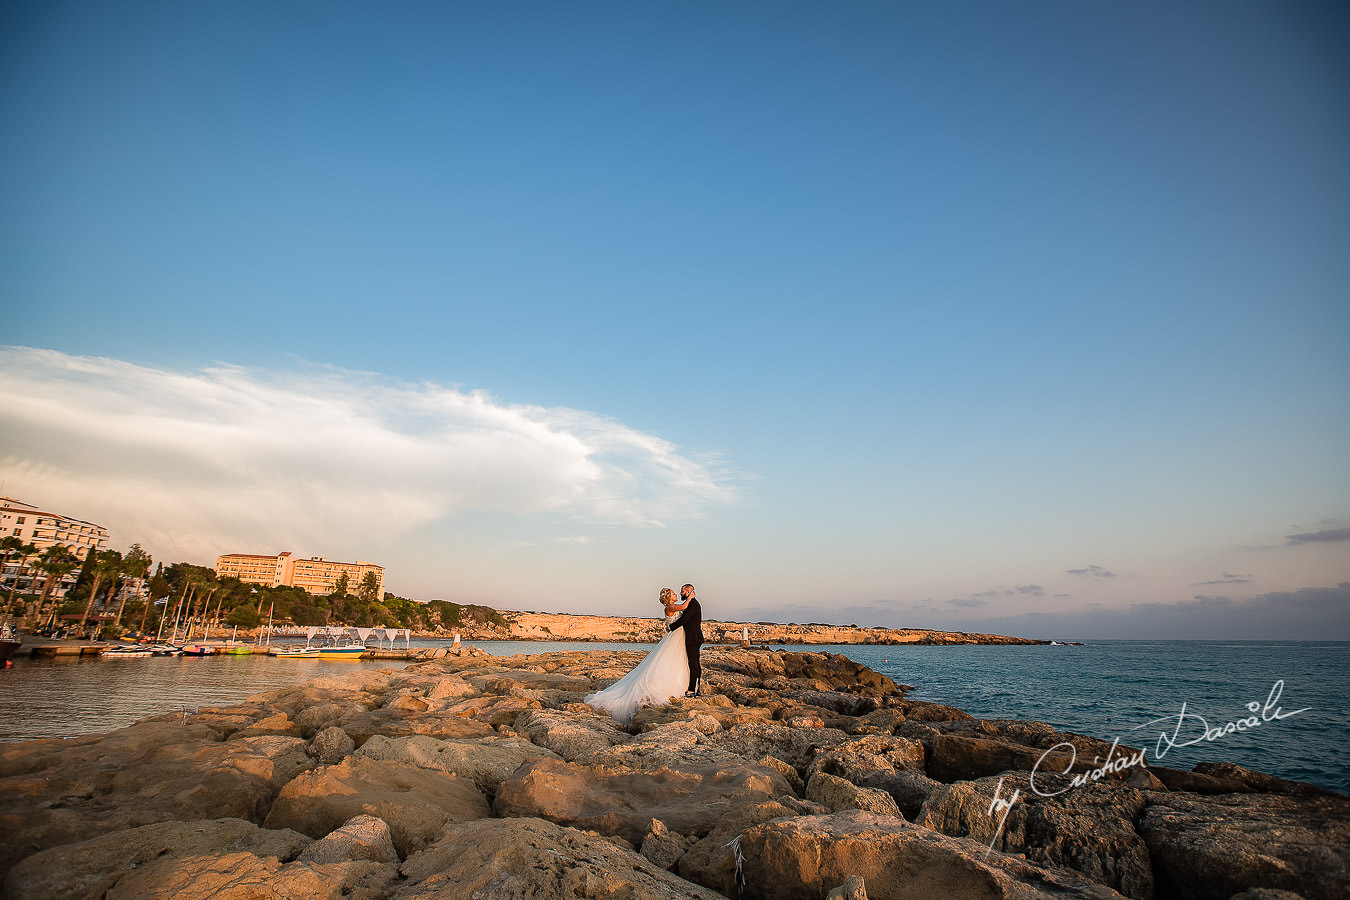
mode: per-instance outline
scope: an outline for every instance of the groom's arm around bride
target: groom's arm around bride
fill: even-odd
[[[694,587],[690,584],[685,584],[681,590],[681,603],[671,608],[682,610],[679,617],[669,624],[668,629],[673,632],[677,628],[685,628],[684,638],[690,673],[689,687],[686,696],[693,696],[699,694],[701,677],[700,651],[704,638],[701,628],[701,607],[695,595]]]

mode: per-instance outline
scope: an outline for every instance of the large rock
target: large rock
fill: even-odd
[[[158,723],[142,723],[96,738],[61,744],[18,745],[7,750],[7,770],[21,773],[0,779],[0,845],[8,849],[0,858],[0,876],[11,864],[39,850],[117,830],[158,822],[229,817],[261,822],[283,785],[315,764],[306,753],[306,742],[300,738],[277,736],[250,737],[226,742],[201,739],[200,733]]]
[[[735,844],[739,835],[751,827],[777,819],[800,815],[799,811],[786,805],[780,800],[767,800],[740,804],[718,819],[711,831],[693,844],[678,860],[676,871],[683,877],[717,891],[728,897],[737,897],[738,851]]]
[[[1067,750],[1043,750],[1001,740],[949,734],[937,734],[926,747],[926,773],[935,780],[946,782],[970,780],[1009,771],[1030,771],[1063,772],[1076,763],[1076,756]]]
[[[900,816],[900,812],[893,798],[885,791],[857,786],[842,778],[823,773],[813,774],[806,785],[805,794],[806,799],[820,804],[832,812],[856,809],[883,815]]]
[[[900,694],[899,686],[888,677],[855,662],[842,655],[826,653],[805,652],[801,653],[787,652],[782,654],[784,673],[789,679],[805,679],[822,683],[824,690],[863,692],[878,694]]]
[[[500,784],[527,761],[542,759],[559,759],[555,753],[528,741],[502,737],[487,737],[477,741],[458,740],[448,741],[422,736],[392,738],[376,735],[362,745],[357,755],[382,760],[391,760],[426,769],[431,769],[470,778],[478,788],[490,798],[495,795]]]
[[[925,750],[922,743],[912,739],[884,734],[859,737],[817,753],[807,770],[808,777],[818,773],[838,776],[862,788],[881,790],[889,794],[906,817],[913,818],[922,804],[939,784],[924,773]]]
[[[572,711],[546,710],[530,710],[521,714],[515,722],[515,730],[528,738],[531,742],[551,750],[565,760],[576,760],[619,743],[630,741],[632,737],[619,729],[611,717],[597,713],[586,707]]]
[[[1135,900],[1151,900],[1155,890],[1148,848],[1134,827],[1145,805],[1143,793],[1116,782],[1103,781],[1073,788],[1068,777],[1038,773],[1035,780],[1037,789],[1052,796],[1043,796],[1032,789],[1027,773],[1009,773],[1002,776],[939,786],[923,805],[914,822],[946,834],[969,839],[1007,854],[1021,855],[1042,866],[1072,869]],[[995,797],[1008,802],[1017,794],[1010,807],[995,807]]]
[[[871,900],[925,900],[942,897],[959,897],[965,900],[1023,900],[1077,898],[1100,900],[1121,897],[1116,892],[1066,871],[1049,870],[1003,854],[989,853],[977,842],[944,835],[897,819],[859,811],[777,820],[748,829],[737,841],[741,856],[742,896],[746,900],[816,900],[854,875],[863,877]]]
[[[1202,797],[1175,793],[1147,793],[1148,803],[1139,830],[1152,854],[1159,894],[1184,900],[1227,900],[1233,893],[1254,888],[1295,891],[1308,900],[1328,900],[1350,896],[1350,799],[1339,795],[1303,797],[1266,794],[1237,794]]]
[[[299,861],[324,864],[359,859],[372,860],[376,862],[397,864],[400,860],[392,840],[392,834],[387,823],[373,816],[361,815],[353,818],[337,829],[306,847],[299,856]]]
[[[708,737],[707,744],[727,751],[743,758],[753,760],[768,755],[787,762],[800,772],[806,771],[820,748],[831,748],[848,742],[851,738],[840,730],[827,728],[799,729],[777,723],[749,723],[736,726]]]
[[[384,897],[397,874],[396,866],[361,860],[322,864],[298,861],[282,864],[275,858],[244,852],[232,852],[167,858],[153,861],[129,873],[106,894],[106,900],[275,900],[279,898],[304,898],[308,900],[377,900]]]
[[[643,771],[621,766],[596,767],[545,760],[525,764],[514,776],[501,784],[493,807],[499,816],[535,817],[622,837],[634,846],[640,846],[653,818],[660,819],[672,830],[684,835],[705,835],[721,817],[739,805],[791,793],[783,777],[773,770],[746,765],[732,767],[694,766]]]
[[[312,842],[310,838],[290,830],[267,830],[242,819],[226,819],[160,823],[108,833],[91,839],[51,848],[28,857],[11,870],[0,894],[7,897],[58,898],[65,900],[102,900],[130,871],[160,859],[243,851],[288,862]]]
[[[533,900],[726,900],[720,895],[680,879],[633,852],[620,849],[607,840],[537,819],[487,819],[448,828],[435,845],[406,860],[401,870],[406,881],[391,895],[396,900],[457,900],[461,898],[529,898]]]
[[[335,726],[329,726],[314,734],[307,752],[321,764],[330,765],[339,763],[354,751],[355,744],[351,737],[343,730]]]
[[[301,776],[287,784],[274,803],[265,823],[269,828],[289,828],[319,839],[358,815],[370,815],[387,821],[396,848],[403,858],[429,844],[444,826],[490,815],[486,800],[469,779],[396,762],[352,755],[337,766],[329,766]]]

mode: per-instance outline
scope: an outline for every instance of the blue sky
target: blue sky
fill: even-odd
[[[383,562],[392,591],[517,608],[649,614],[660,586],[695,581],[711,616],[1008,631],[1050,637],[1350,637],[1350,211],[1347,14],[1339,4],[678,4],[15,4],[0,11],[0,345],[0,461],[5,493],[109,525],[115,545],[141,541],[160,559],[210,563],[221,551],[293,552]]]

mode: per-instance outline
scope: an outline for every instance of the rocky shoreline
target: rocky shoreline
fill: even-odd
[[[861,627],[853,625],[741,622],[704,619],[703,630],[709,643],[738,644],[744,634],[748,643],[799,645],[967,645],[971,644],[1032,645],[1049,644],[1049,640],[980,633],[954,632],[912,628]],[[415,636],[429,638],[446,638],[457,632],[466,640],[502,640],[628,643],[656,643],[664,634],[664,624],[659,618],[617,617],[580,614],[498,611],[506,627],[488,622],[467,622],[455,628]]]
[[[1226,764],[1206,764],[1188,772],[1127,763],[1137,752],[1035,722],[977,720],[954,708],[909,699],[903,686],[840,655],[734,649],[705,651],[705,695],[643,710],[624,728],[580,701],[636,664],[642,652],[574,651],[502,658],[469,651],[392,670],[363,665],[349,674],[259,695],[234,706],[153,718],[105,735],[0,745],[0,895],[71,898],[599,898],[999,898],[1134,898],[1138,900],[1318,900],[1350,896],[1350,797]]]

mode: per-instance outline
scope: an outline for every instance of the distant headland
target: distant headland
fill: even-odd
[[[960,644],[1043,645],[1051,641],[1002,635],[905,628],[862,627],[851,625],[719,621],[704,619],[703,628],[708,643],[736,644],[843,645],[956,645]],[[477,621],[465,615],[455,630],[466,640],[572,641],[625,643],[649,643],[659,641],[664,632],[661,620],[654,617],[614,617],[578,614],[502,611],[497,616]]]

